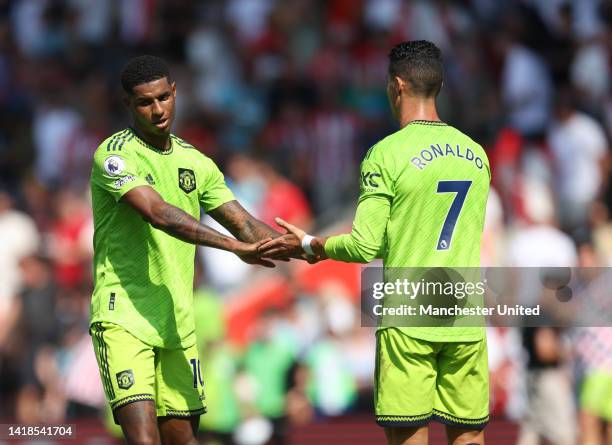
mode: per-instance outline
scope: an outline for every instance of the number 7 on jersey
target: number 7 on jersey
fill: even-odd
[[[464,204],[468,191],[473,181],[447,180],[447,181],[438,181],[437,193],[456,193],[455,197],[450,207],[442,228],[437,244],[437,250],[448,250],[450,247],[452,238],[458,217]]]

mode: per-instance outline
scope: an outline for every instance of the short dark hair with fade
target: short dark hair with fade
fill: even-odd
[[[435,97],[441,89],[443,78],[443,64],[441,51],[433,43],[423,40],[401,42],[392,48],[389,54],[389,75],[392,77],[399,77],[410,85],[411,91],[416,95],[426,97]]]
[[[130,59],[124,67],[121,73],[121,82],[123,89],[128,93],[132,93],[133,87],[166,77],[170,83],[171,79],[168,65],[164,60],[158,57],[149,55],[143,55]]]

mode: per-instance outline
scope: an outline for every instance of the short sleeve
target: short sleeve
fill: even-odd
[[[109,153],[102,149],[97,150],[94,156],[91,178],[92,184],[101,188],[112,195],[116,202],[129,191],[138,186],[149,185],[139,174],[136,163],[132,157],[126,152],[122,152],[121,154]]]
[[[211,211],[225,203],[235,199],[233,194],[227,186],[223,175],[215,163],[209,158],[205,158],[204,169],[204,179],[202,187],[200,189],[200,194],[199,199],[201,207],[207,212]]]

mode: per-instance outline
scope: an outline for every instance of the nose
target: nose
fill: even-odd
[[[157,116],[158,115],[162,115],[163,113],[163,109],[159,101],[154,101],[152,105],[152,113]]]

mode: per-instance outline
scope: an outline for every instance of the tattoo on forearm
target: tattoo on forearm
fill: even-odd
[[[232,239],[207,226],[202,224],[196,219],[184,211],[172,205],[164,206],[161,216],[163,223],[160,228],[182,240],[196,244],[229,250],[232,242]]]
[[[280,233],[271,228],[271,227],[249,215],[250,219],[246,220],[244,229],[241,232],[241,237],[244,237],[243,241],[254,242],[259,241],[266,238],[275,238],[281,235]]]
[[[267,238],[275,238],[282,235],[269,226],[255,218],[249,213],[236,201],[231,201],[220,206],[209,213],[213,218],[227,229],[239,240],[252,243]]]

